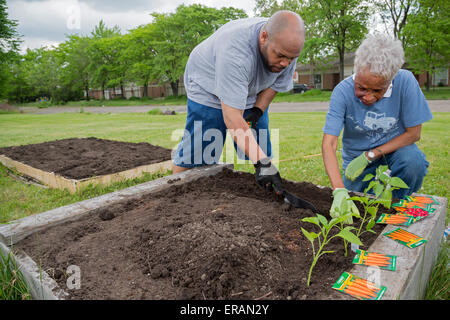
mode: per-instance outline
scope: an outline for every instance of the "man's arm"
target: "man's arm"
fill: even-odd
[[[278,92],[270,88],[267,88],[259,93],[257,96],[256,103],[255,101],[255,106],[259,108],[264,112],[270,104]]]
[[[251,131],[248,126],[247,122],[243,118],[243,110],[239,110],[231,107],[221,101],[224,121],[232,136],[239,148],[244,151],[244,152],[253,163],[256,163],[257,161],[267,157],[258,144]],[[278,92],[270,88],[267,88],[259,93],[255,102],[255,106],[264,112],[270,104]]]
[[[257,163],[257,161],[263,159],[267,157],[266,155],[259,146],[251,130],[246,122],[243,117],[243,111],[229,106],[222,102],[221,103],[222,107],[222,111],[225,124],[234,140],[239,148],[244,151],[244,152],[253,163]]]
[[[338,162],[336,154],[338,143],[338,136],[328,134],[324,134],[322,144],[322,156],[325,168],[331,184],[333,190],[337,188],[345,188],[341,174],[340,174]]]

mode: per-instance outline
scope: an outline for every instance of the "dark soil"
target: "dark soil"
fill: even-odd
[[[155,146],[148,143],[133,143],[99,139],[92,137],[87,138],[73,138],[28,145],[0,148],[0,153],[12,159],[42,170],[55,173],[67,178],[76,179],[80,179],[114,173],[134,168],[139,166],[166,161],[171,159],[171,150],[159,146]]]
[[[325,254],[314,268],[310,287],[305,286],[312,259],[311,243],[301,234],[300,226],[312,232],[314,225],[301,222],[301,218],[314,215],[311,211],[292,207],[257,185],[252,174],[235,172],[226,169],[215,176],[200,179],[181,185],[173,185],[167,189],[138,199],[125,201],[77,221],[64,224],[30,236],[17,244],[15,248],[23,250],[36,261],[41,261],[44,270],[54,277],[62,288],[69,292],[71,299],[333,299],[350,299],[347,295],[339,293],[331,288],[342,272],[351,270],[354,253],[350,252],[345,258],[342,238],[335,238],[326,250],[336,250],[336,254]],[[329,219],[328,213],[332,202],[331,189],[318,187],[306,182],[293,183],[284,181],[287,190],[311,202]],[[81,290],[67,290],[65,271],[69,265],[78,265],[81,270]],[[367,248],[385,226],[377,224],[374,229],[378,234],[366,233],[361,238]]]

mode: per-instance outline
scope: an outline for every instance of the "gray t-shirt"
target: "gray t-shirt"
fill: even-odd
[[[231,21],[224,25],[208,38],[194,48],[189,57],[184,74],[184,82],[188,98],[198,103],[215,108],[221,108],[221,101],[230,106],[241,110],[253,107],[258,93],[270,87],[277,92],[285,92],[291,90],[293,86],[293,76],[297,59],[279,73],[270,72],[264,65],[258,46],[258,38],[261,29],[268,19],[264,18],[247,18]]]

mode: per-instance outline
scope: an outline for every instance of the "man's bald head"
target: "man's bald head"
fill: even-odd
[[[259,40],[260,51],[267,67],[273,72],[279,72],[299,56],[303,47],[305,39],[305,34],[304,23],[300,16],[292,11],[283,10],[275,13],[266,23],[261,30]]]
[[[264,26],[264,30],[268,33],[269,37],[277,37],[284,34],[284,33],[288,33],[298,37],[299,38],[304,38],[304,23],[300,16],[296,13],[291,11],[285,10],[275,12],[272,16]]]

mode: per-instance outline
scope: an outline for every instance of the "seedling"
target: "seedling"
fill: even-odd
[[[364,191],[364,196],[357,196],[349,198],[349,200],[356,200],[363,204],[364,208],[364,214],[361,219],[361,223],[356,234],[357,237],[366,232],[376,233],[371,229],[375,226],[377,212],[380,204],[389,209],[391,208],[392,200],[392,191],[402,188],[408,188],[408,185],[401,179],[397,177],[390,177],[390,175],[386,173],[388,169],[388,165],[380,165],[376,170],[376,177],[372,174],[367,174],[362,181],[370,181],[369,185]],[[369,198],[368,194],[372,190],[376,198]],[[365,223],[366,227],[364,231],[362,229]]]
[[[350,242],[360,245],[362,244],[359,238],[350,231],[356,228],[349,226],[342,228],[336,235],[330,236],[329,234],[332,228],[343,222],[349,218],[351,214],[346,214],[339,217],[333,218],[329,221],[323,216],[317,213],[316,217],[311,217],[303,218],[302,221],[311,223],[317,225],[320,229],[320,233],[310,232],[301,227],[301,229],[306,238],[311,242],[313,254],[313,261],[309,270],[307,284],[309,287],[312,271],[320,257],[325,254],[336,252],[334,251],[326,251],[324,250],[326,246],[333,238],[338,237]],[[314,244],[317,238],[318,246],[317,252]]]

